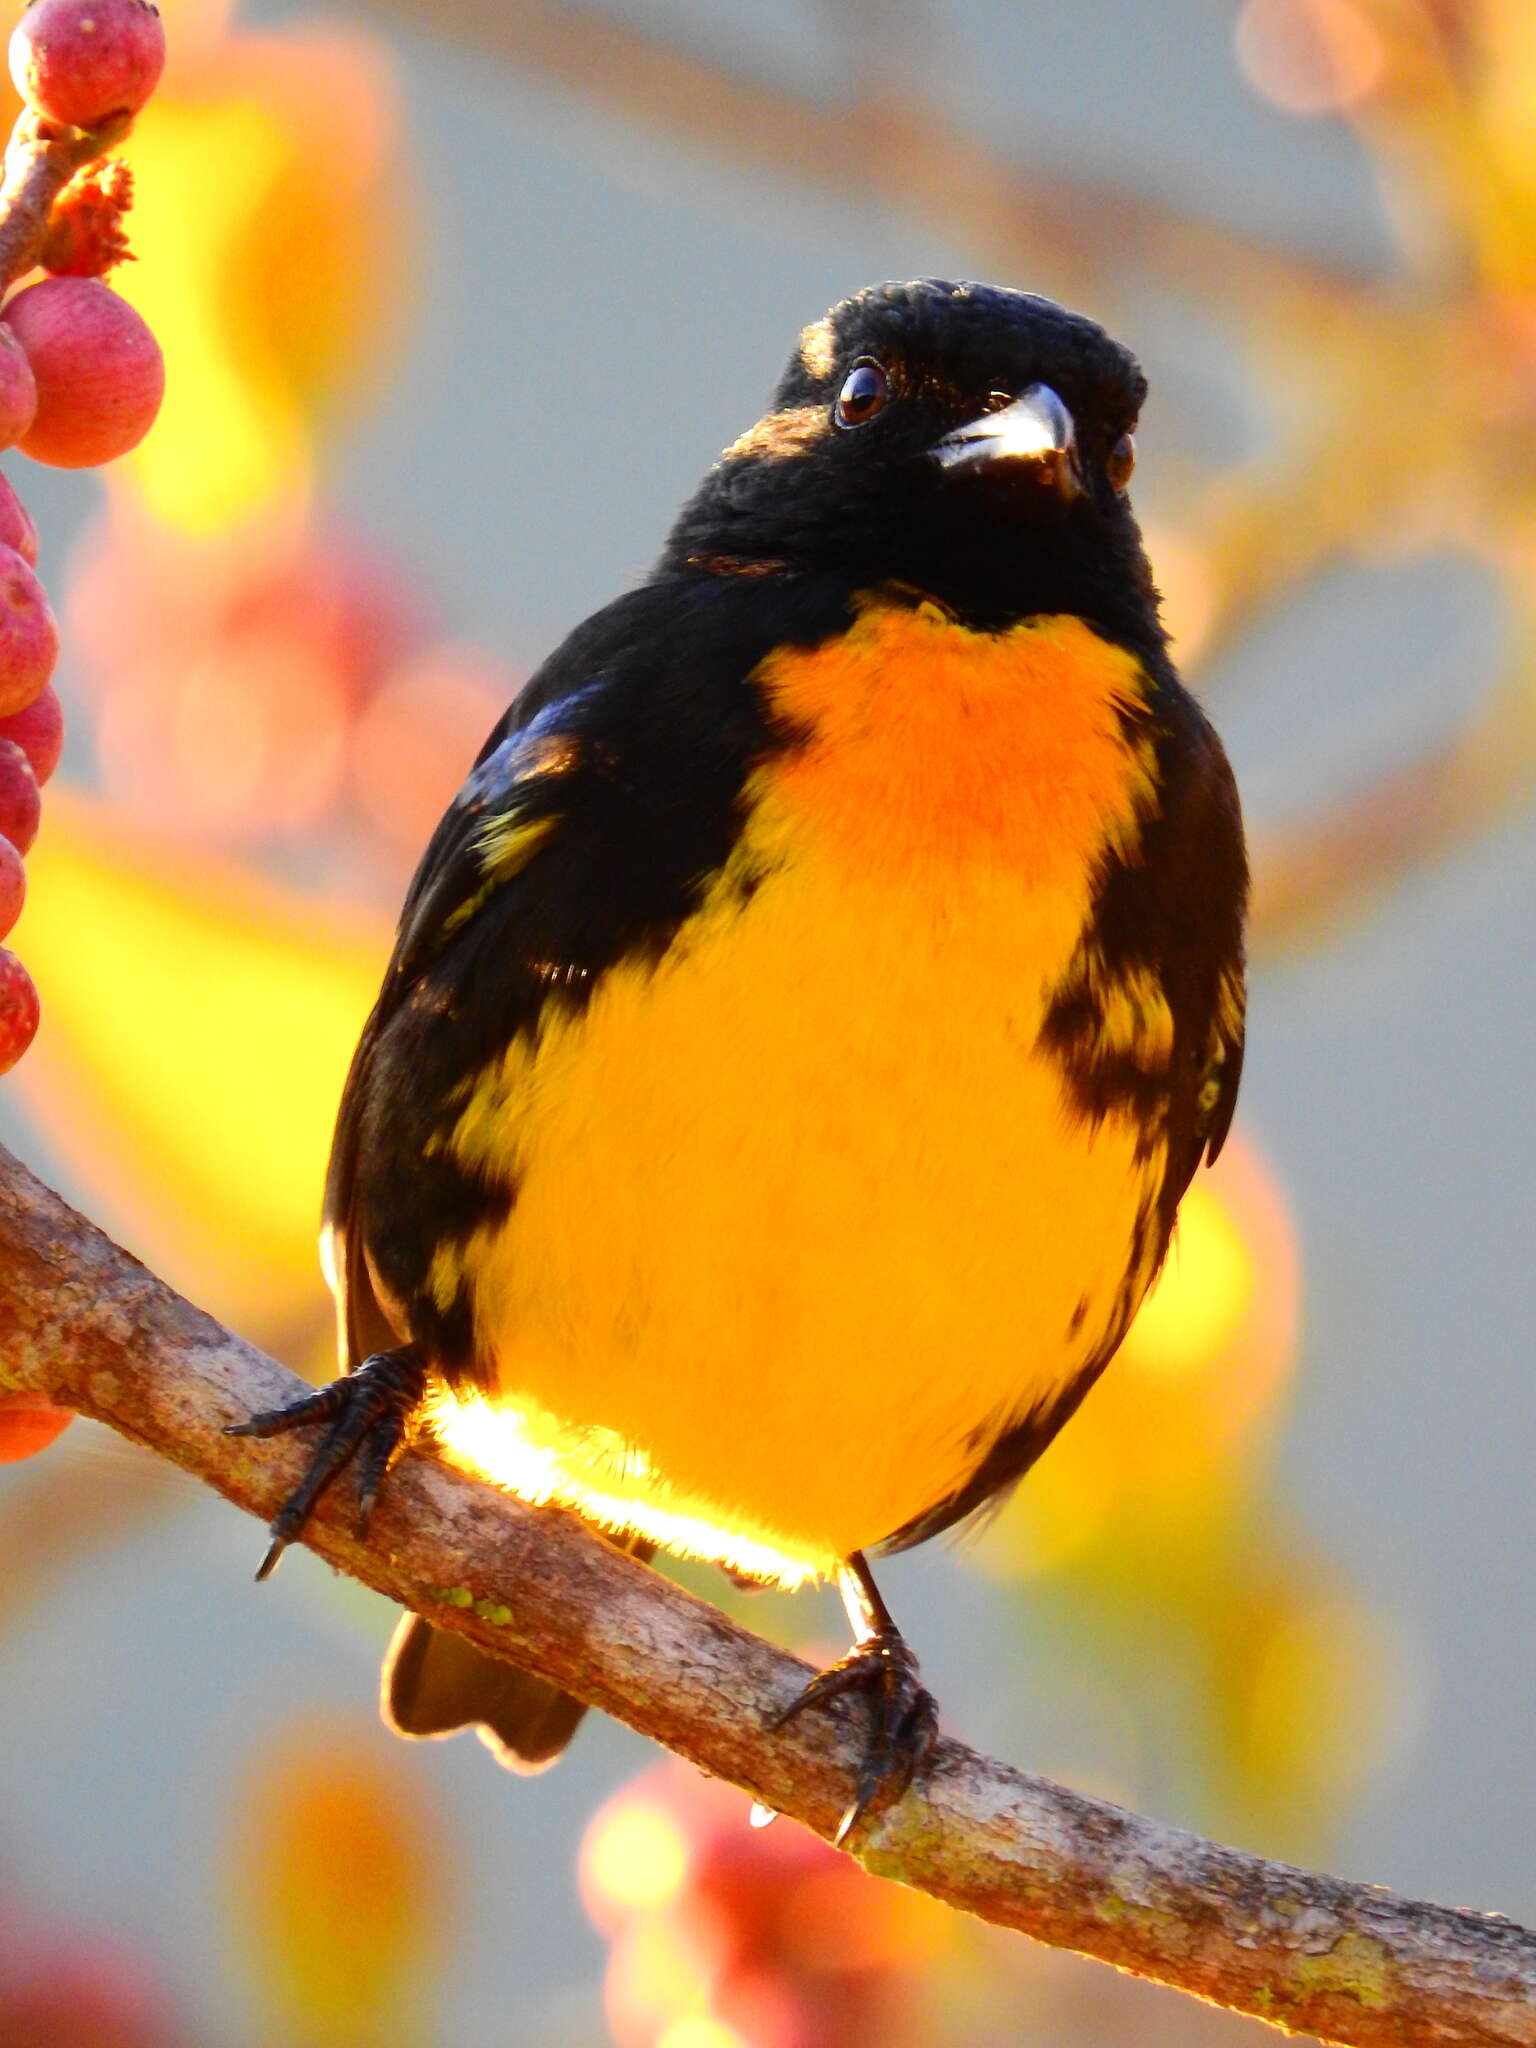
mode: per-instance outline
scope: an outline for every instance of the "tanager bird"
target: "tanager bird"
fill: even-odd
[[[905,1549],[965,1521],[1020,1480],[1107,1367],[1165,1257],[1183,1190],[1228,1132],[1243,1058],[1246,866],[1239,803],[1222,745],[1174,671],[1128,490],[1145,381],[1132,355],[1093,322],[1033,293],[926,279],[865,289],[804,330],[768,409],[708,470],[644,582],[583,622],[536,673],[489,738],[422,858],[340,1105],[325,1212],[345,1376],[308,1398],[235,1427],[251,1435],[328,1424],[303,1482],[275,1519],[264,1575],[338,1473],[353,1464],[363,1520],[400,1447],[419,1433],[528,1501],[563,1503],[630,1550],[709,1558],[747,1582],[838,1581],[857,1640],[783,1716],[853,1693],[867,1704],[865,1753],[844,1826],[905,1790],[933,1744],[937,1710],[869,1572],[870,1553]],[[583,1710],[551,1685],[407,1617],[386,1663],[385,1718],[409,1736],[474,1725],[513,1768],[540,1769],[564,1748]]]

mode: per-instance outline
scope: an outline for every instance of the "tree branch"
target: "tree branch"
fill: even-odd
[[[1367,2048],[1536,2048],[1536,1936],[1504,1918],[1451,1910],[1240,1854],[1012,1769],[946,1740],[914,1792],[857,1834],[852,1851],[865,1866],[993,1921],[1288,2028]],[[854,1777],[855,1746],[842,1713],[765,1730],[809,1676],[805,1666],[602,1542],[563,1512],[532,1509],[418,1452],[391,1475],[366,1543],[351,1533],[343,1500],[322,1506],[307,1540],[333,1566],[505,1658],[526,1665],[827,1838],[835,1831]],[[90,1415],[173,1461],[265,1521],[299,1477],[307,1445],[224,1438],[223,1424],[292,1397],[300,1384],[284,1369],[185,1301],[0,1150],[0,1388],[35,1392]]]

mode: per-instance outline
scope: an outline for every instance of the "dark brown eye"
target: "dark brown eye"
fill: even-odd
[[[1118,493],[1126,489],[1135,467],[1135,449],[1133,437],[1128,432],[1119,438],[1109,452],[1106,462],[1106,474],[1113,489]]]
[[[837,402],[837,420],[845,427],[859,426],[870,420],[883,409],[890,395],[889,381],[882,367],[871,359],[862,359],[854,365],[844,383]]]

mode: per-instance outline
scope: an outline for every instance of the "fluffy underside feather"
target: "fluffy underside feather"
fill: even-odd
[[[1150,749],[1134,718],[1148,686],[1135,660],[1072,619],[1036,619],[998,635],[968,633],[935,607],[865,605],[851,631],[820,647],[772,656],[758,679],[774,711],[810,736],[755,776],[737,849],[660,963],[611,968],[578,1016],[550,1009],[540,1028],[471,1080],[447,1145],[461,1165],[518,1188],[510,1213],[438,1251],[430,1286],[445,1305],[467,1283],[493,1399],[439,1393],[433,1425],[456,1455],[527,1498],[560,1500],[608,1527],[790,1585],[893,1533],[957,1491],[1009,1426],[1051,1407],[1116,1336],[1152,1276],[1162,1245],[1147,1224],[1165,1180],[1166,1153],[1129,1114],[1085,1115],[1041,1026],[1080,949],[1106,862],[1133,858],[1154,798]],[[1102,1042],[1155,1074],[1172,1060],[1173,1022],[1156,976],[1105,968],[1097,998]]]

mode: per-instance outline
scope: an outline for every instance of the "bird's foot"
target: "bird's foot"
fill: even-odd
[[[862,1694],[869,1700],[870,1726],[854,1799],[843,1816],[835,1840],[839,1847],[872,1806],[900,1800],[932,1750],[938,1730],[938,1706],[921,1682],[919,1662],[899,1632],[891,1625],[864,1637],[847,1655],[818,1675],[772,1724],[778,1730],[805,1710],[850,1693]]]
[[[270,1575],[287,1546],[300,1535],[321,1496],[349,1463],[356,1462],[358,1491],[355,1527],[359,1536],[365,1534],[379,1488],[405,1442],[409,1427],[421,1405],[426,1376],[418,1352],[409,1344],[396,1351],[371,1355],[352,1373],[280,1409],[258,1413],[224,1430],[225,1435],[267,1438],[316,1422],[333,1424],[316,1449],[303,1478],[270,1524],[271,1544],[256,1575],[259,1581]]]

